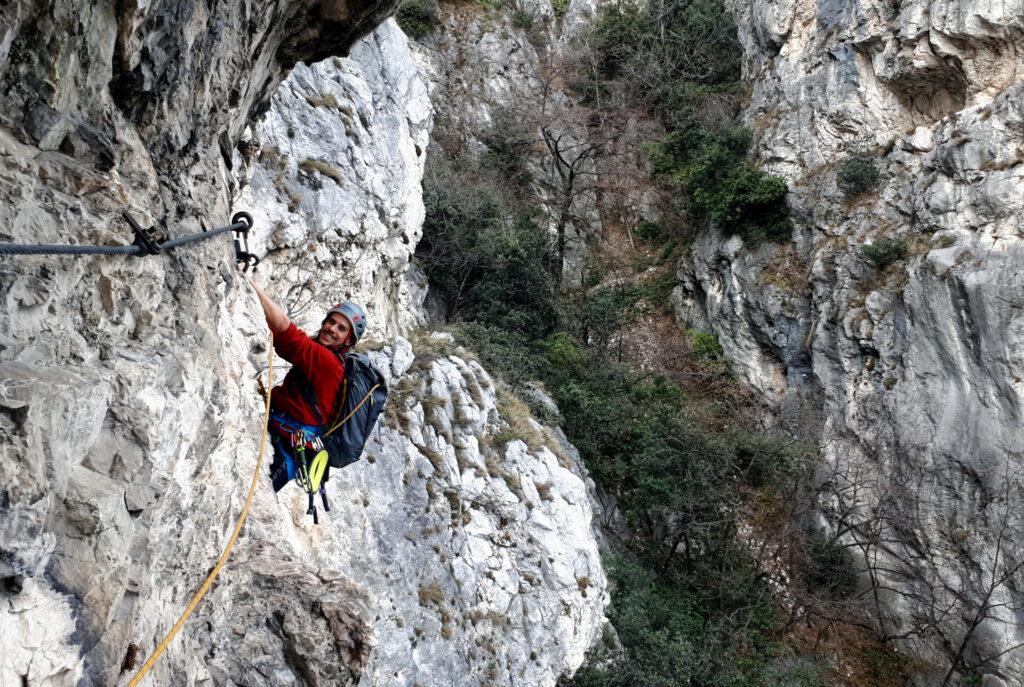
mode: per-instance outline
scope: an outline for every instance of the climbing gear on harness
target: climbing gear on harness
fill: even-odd
[[[330,510],[323,485],[329,477],[329,460],[322,441],[319,437],[317,427],[298,423],[282,413],[273,412],[270,421],[274,432],[272,439],[275,449],[275,458],[271,468],[271,477],[274,490],[278,491],[290,481],[295,480],[308,496],[307,514],[312,515],[314,524],[319,524],[318,515],[314,502],[314,495],[319,492],[323,501],[325,513]]]
[[[162,654],[204,597],[227,560],[246,520],[259,482],[261,468],[266,445],[268,422],[270,418],[270,399],[268,395],[265,402],[264,430],[260,440],[260,447],[252,480],[237,523],[220,557],[177,621],[144,664],[128,683],[128,687],[137,687]],[[268,344],[268,379],[272,380],[274,352],[273,345],[273,336],[271,332]]]
[[[275,491],[279,491],[290,481],[295,480],[308,496],[308,514],[313,516],[314,525],[319,523],[313,495],[319,491],[325,512],[330,510],[324,486],[328,479],[331,468],[342,468],[358,460],[387,398],[387,388],[383,377],[364,354],[337,354],[345,365],[346,371],[339,400],[329,423],[324,423],[312,385],[302,377],[298,383],[303,399],[313,411],[319,423],[315,426],[300,423],[282,413],[276,412],[271,415],[272,439],[275,449],[275,460],[271,467],[271,478]]]
[[[124,213],[124,217],[135,233],[135,239],[132,245],[115,246],[18,244],[0,243],[0,254],[37,255],[55,254],[60,255],[156,255],[166,250],[190,243],[207,239],[229,231],[233,231],[246,235],[253,225],[253,218],[248,212],[238,212],[232,218],[232,223],[226,226],[165,241],[159,242],[153,231],[142,229],[128,213]],[[258,263],[258,259],[250,253],[246,242],[244,251],[239,251],[236,243],[237,260],[253,267]]]
[[[345,302],[333,305],[326,313],[325,318],[332,313],[336,313],[340,314],[348,320],[351,326],[353,339],[351,344],[355,346],[364,333],[366,328],[366,314],[360,306],[352,302]]]

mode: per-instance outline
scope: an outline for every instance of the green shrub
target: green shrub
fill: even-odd
[[[880,238],[872,243],[861,246],[861,250],[863,257],[878,270],[884,269],[895,262],[904,259],[907,254],[907,243],[901,239]]]
[[[606,655],[591,656],[590,666],[579,671],[570,683],[574,687],[632,687],[638,685],[658,687],[781,687],[823,687],[822,669],[814,663],[795,657],[778,642],[770,638],[780,624],[779,614],[769,591],[756,577],[752,568],[745,566],[749,581],[713,600],[697,580],[687,581],[679,577],[657,577],[642,566],[620,557],[613,557],[605,562],[613,587],[612,601],[608,615],[626,652],[624,656],[602,648]]]
[[[556,17],[560,17],[564,16],[568,9],[571,0],[551,0],[552,7]]]
[[[395,19],[403,31],[412,38],[419,39],[431,32],[437,26],[440,10],[438,0],[401,0],[395,15]]]
[[[534,28],[535,21],[535,17],[533,13],[527,10],[521,9],[515,9],[511,16],[511,23],[513,27],[524,31],[529,32]]]
[[[858,154],[847,158],[840,166],[837,173],[837,184],[846,197],[853,197],[869,191],[875,189],[880,179],[880,172],[874,158]]]
[[[671,257],[675,252],[678,246],[677,242],[673,240],[668,243],[663,247],[661,252],[659,256],[659,262],[663,263]]]
[[[695,357],[701,360],[718,363],[726,360],[723,348],[714,334],[693,329],[688,329],[686,332],[691,344],[691,351]]]
[[[782,242],[790,239],[793,228],[786,199],[788,188],[784,178],[770,175],[746,163],[745,158],[750,142],[750,130],[737,126],[718,132],[709,132],[694,125],[674,131],[652,147],[652,161],[655,173],[669,181],[681,185],[687,192],[687,205],[695,215],[715,224],[727,234],[738,235],[752,248],[766,241]]]
[[[638,239],[647,243],[653,244],[660,243],[664,238],[664,233],[661,227],[658,223],[644,219],[640,219],[633,231],[634,236]]]

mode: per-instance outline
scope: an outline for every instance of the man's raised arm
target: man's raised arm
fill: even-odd
[[[257,293],[268,324],[272,332],[276,335],[281,334],[289,328],[291,322],[285,310],[266,294],[264,290],[256,283],[254,279],[250,279],[249,282]]]

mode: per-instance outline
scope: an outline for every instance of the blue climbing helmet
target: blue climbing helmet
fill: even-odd
[[[352,302],[347,301],[333,305],[326,313],[325,320],[331,313],[338,313],[347,319],[351,325],[353,341],[352,342],[353,347],[357,343],[364,333],[366,328],[366,314],[360,306]]]

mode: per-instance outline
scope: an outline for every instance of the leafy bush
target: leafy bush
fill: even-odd
[[[498,180],[490,179],[482,173],[476,161],[464,158],[446,159],[435,150],[424,179],[424,201],[426,212],[422,239],[417,248],[417,255],[429,278],[449,306],[453,316],[511,330],[544,336],[554,328],[557,320],[553,286],[550,282],[548,266],[549,247],[547,232],[528,215],[518,212]]]
[[[872,243],[861,246],[861,250],[863,257],[878,270],[884,269],[895,262],[904,259],[907,254],[907,243],[901,239],[882,238]]]
[[[568,9],[571,0],[551,0],[552,8],[554,12],[556,17],[560,17],[564,16]]]
[[[482,362],[509,382],[539,379],[562,413],[562,427],[601,489],[613,494],[634,534],[630,545],[636,560],[614,560],[609,568],[614,584],[610,615],[625,651],[581,670],[570,684],[579,687],[651,685],[692,685],[770,687],[781,684],[821,686],[816,666],[797,659],[776,639],[783,621],[748,552],[735,541],[736,516],[744,489],[763,489],[792,483],[805,460],[801,452],[770,437],[742,431],[710,432],[685,416],[685,394],[679,386],[657,376],[642,375],[607,359],[608,341],[631,322],[640,302],[664,291],[664,285],[653,279],[650,284],[596,290],[560,308],[558,328],[542,338],[527,332],[468,322],[454,330],[458,342],[477,351]],[[724,361],[724,353],[712,334],[690,332],[695,355],[710,361]]]
[[[747,164],[745,158],[750,141],[749,130],[737,126],[718,132],[710,132],[694,125],[673,132],[652,147],[652,161],[655,173],[672,182],[680,184],[688,192],[687,205],[696,216],[712,222],[728,234],[738,234],[748,246],[755,247],[766,241],[785,241],[791,237],[792,225],[786,200],[788,188],[784,178],[770,175]]]
[[[431,32],[437,25],[440,9],[438,0],[401,0],[395,15],[396,20],[402,30],[411,38],[418,39]]]
[[[693,329],[689,329],[685,332],[690,340],[692,354],[699,359],[709,362],[717,363],[721,363],[726,360],[723,348],[714,334]]]
[[[880,172],[874,159],[865,155],[853,155],[845,160],[840,166],[837,173],[837,183],[839,187],[847,197],[853,197],[874,189],[880,180]]]
[[[752,576],[749,583],[711,600],[707,593],[712,588],[721,588],[718,583],[701,590],[700,581],[659,578],[639,564],[617,556],[607,561],[609,576],[614,588],[609,616],[626,651],[626,656],[611,655],[589,663],[603,666],[579,671],[572,682],[573,687],[631,687],[638,685],[665,687],[688,687],[695,685],[710,687],[820,687],[824,685],[819,669],[812,664],[793,658],[781,644],[769,638],[779,623],[778,612],[767,588]]]
[[[535,21],[535,17],[533,13],[527,10],[517,9],[513,11],[511,18],[512,27],[528,32],[533,29]]]
[[[658,223],[644,219],[640,219],[633,231],[634,236],[640,240],[649,243],[659,243],[664,237],[664,232]]]

